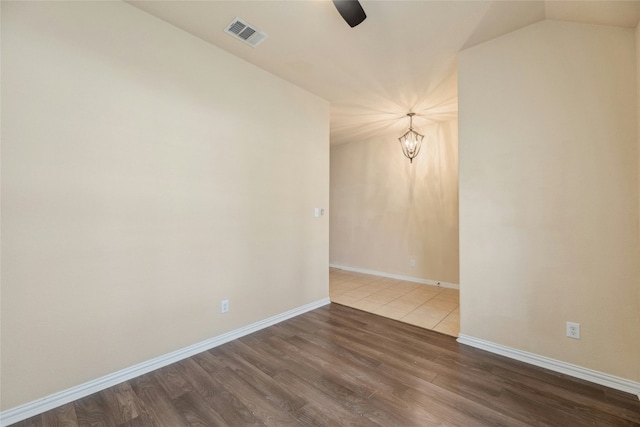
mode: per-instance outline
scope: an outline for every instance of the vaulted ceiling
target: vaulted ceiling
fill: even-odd
[[[640,1],[392,1],[360,0],[368,18],[356,28],[350,28],[342,19],[331,1],[127,1],[132,5],[184,30],[329,101],[331,105],[331,144],[339,144],[384,135],[394,138],[400,135],[407,125],[405,114],[410,111],[416,112],[415,127],[420,128],[435,122],[449,120],[457,116],[456,54],[462,50],[544,19],[565,20],[593,24],[635,28],[640,17]],[[236,16],[268,34],[268,38],[255,48],[229,36],[223,30]]]

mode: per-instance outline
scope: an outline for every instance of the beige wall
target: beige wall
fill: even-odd
[[[635,381],[640,380],[639,232],[638,195],[638,157],[635,42],[633,29],[544,21],[462,52],[459,57],[461,325],[460,333]],[[582,340],[573,340],[565,337],[565,321],[581,323]]]
[[[640,192],[640,22],[635,30],[636,40],[636,84],[637,100],[636,104],[637,118],[637,127],[638,149],[638,160],[639,168],[638,177],[639,181],[638,188],[639,194]],[[638,307],[640,307],[640,284],[637,289],[637,295]],[[638,378],[640,378],[640,363],[637,369],[638,369]],[[640,265],[640,254],[637,261]],[[640,234],[640,225],[637,230]],[[639,204],[640,202],[640,195],[639,196]],[[640,214],[639,216],[639,223],[640,221]],[[638,334],[640,334],[639,330]]]
[[[329,153],[328,103],[122,2],[2,3],[2,392],[2,409],[10,408],[116,371],[328,296],[328,218],[313,218],[313,207],[328,207]],[[220,299],[230,298],[231,312],[219,315]]]
[[[380,138],[331,147],[330,198],[330,260],[332,264],[449,283],[458,284],[457,121],[450,121],[419,130],[431,141],[423,144],[422,151],[412,164],[403,155],[397,139]],[[409,267],[409,259],[415,259],[416,267]]]

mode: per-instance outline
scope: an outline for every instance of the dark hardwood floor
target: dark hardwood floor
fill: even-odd
[[[635,396],[552,372],[459,344],[452,337],[335,304],[331,304],[250,335],[19,423],[14,426],[264,426],[504,426],[640,426],[640,403]]]

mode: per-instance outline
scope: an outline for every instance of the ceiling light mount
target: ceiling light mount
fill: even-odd
[[[424,136],[413,130],[412,123],[413,117],[416,113],[410,112],[406,114],[410,119],[410,123],[409,130],[403,135],[399,139],[402,148],[403,154],[410,160],[410,164],[412,161],[419,153]]]

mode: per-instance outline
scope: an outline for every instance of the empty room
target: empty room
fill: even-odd
[[[465,426],[640,426],[640,1],[338,1],[114,1],[0,1],[0,426]]]

